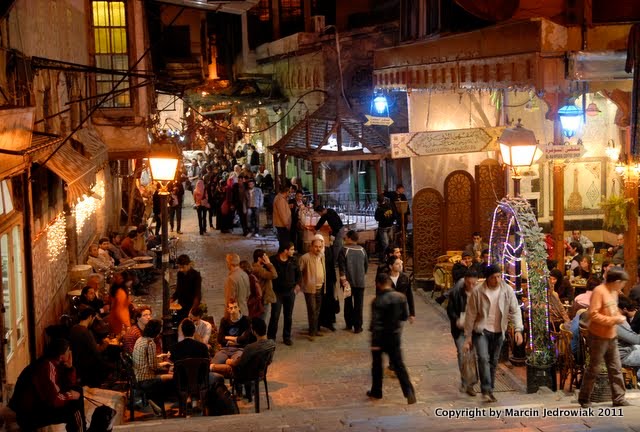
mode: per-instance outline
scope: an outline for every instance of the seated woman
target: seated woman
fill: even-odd
[[[156,350],[156,346],[154,339],[160,335],[162,328],[162,322],[159,320],[150,320],[144,328],[142,336],[135,343],[132,356],[134,372],[141,389],[149,396],[149,402],[153,409],[156,415],[164,414],[164,401],[167,395],[172,389],[173,375],[167,372],[171,363],[165,361],[159,362]]]
[[[553,285],[551,282],[551,276],[549,279],[548,300],[549,304],[549,321],[555,332],[559,331],[560,325],[563,323],[569,323],[569,317],[558,295],[554,290]]]
[[[105,305],[103,301],[97,296],[94,288],[90,286],[85,286],[81,292],[79,303],[89,306],[102,316],[107,315],[110,309],[110,305]]]
[[[550,271],[549,280],[549,284],[550,286],[558,296],[561,301],[573,301],[574,295],[574,290],[571,284],[564,276],[562,272],[559,269],[555,268]]]
[[[591,257],[587,256],[588,255],[583,255],[580,260],[578,267],[573,269],[573,275],[578,278],[587,279],[592,275],[592,262]]]

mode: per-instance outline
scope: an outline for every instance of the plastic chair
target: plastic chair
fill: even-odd
[[[268,367],[272,362],[275,349],[275,345],[274,347],[255,356],[249,364],[241,371],[234,370],[234,375],[231,379],[231,385],[232,391],[235,395],[235,389],[237,385],[253,383],[254,387],[255,405],[255,412],[260,413],[260,402],[259,387],[260,381],[264,382],[267,404],[267,408],[270,409],[270,404],[268,391],[267,376]]]
[[[197,398],[200,402],[202,409],[203,415],[206,415],[207,405],[207,395],[209,388],[209,372],[210,360],[207,358],[188,358],[174,362],[174,378],[178,392],[179,404],[179,415],[183,417],[186,416],[186,411],[187,400],[189,396]]]
[[[122,351],[121,356],[121,372],[127,380],[128,393],[128,401],[130,413],[130,421],[134,422],[135,418],[134,412],[135,410],[135,395],[139,394],[141,397],[144,405],[147,398],[146,392],[141,388],[136,378],[131,354]],[[162,400],[160,404],[163,419],[167,419],[164,404],[164,400]]]

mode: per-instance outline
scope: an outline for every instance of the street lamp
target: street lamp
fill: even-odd
[[[513,180],[514,182],[514,195],[519,197],[520,191],[520,176],[518,170],[521,167],[529,167],[533,162],[538,148],[538,144],[533,131],[524,128],[521,123],[520,118],[515,127],[504,130],[498,141],[503,164],[510,166],[514,172]]]
[[[568,138],[572,138],[582,125],[584,112],[577,107],[572,103],[570,103],[558,109],[557,113],[562,126],[563,134]]]
[[[151,175],[154,182],[159,182],[161,186],[160,192],[161,216],[161,248],[162,256],[161,261],[162,265],[163,289],[163,299],[162,306],[164,334],[166,338],[170,334],[171,318],[169,309],[170,299],[169,277],[167,273],[168,268],[169,256],[168,225],[168,198],[170,194],[167,188],[169,182],[175,180],[176,173],[179,160],[179,154],[177,148],[174,144],[162,144],[152,145],[150,155],[148,159],[151,170]]]

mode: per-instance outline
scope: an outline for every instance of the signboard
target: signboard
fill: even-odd
[[[402,158],[422,156],[478,152],[485,151],[498,151],[497,141],[505,127],[493,127],[491,128],[477,128],[422,132],[391,134],[392,158]]]
[[[549,144],[545,146],[545,154],[546,158],[550,160],[561,159],[574,159],[581,158],[586,152],[586,151],[583,145],[559,145]]]
[[[367,119],[367,122],[363,124],[365,125],[363,126],[389,126],[393,124],[395,122],[389,117],[380,117],[368,115],[364,115]]]

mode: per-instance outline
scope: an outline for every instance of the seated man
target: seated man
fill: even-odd
[[[264,355],[268,352],[275,349],[276,345],[275,341],[266,337],[267,329],[266,324],[261,318],[253,318],[251,321],[251,332],[257,340],[249,344],[245,347],[241,355],[235,358],[230,358],[225,361],[226,365],[230,366],[230,370],[227,371],[227,375],[231,375],[235,378],[237,382],[241,383],[246,381],[247,377],[257,372],[250,369],[253,365],[257,357]],[[250,386],[245,386],[245,397],[251,401]]]
[[[53,339],[45,349],[44,355],[22,371],[17,381],[13,395],[8,405],[16,414],[18,423],[22,431],[31,431],[49,425],[65,423],[67,432],[85,431],[84,401],[81,392],[81,387],[76,386],[76,377],[69,342],[63,339]]]
[[[253,336],[250,331],[250,323],[247,317],[241,314],[237,301],[233,299],[228,302],[227,308],[228,316],[221,319],[218,335],[218,341],[221,348],[214,356],[212,360],[212,364],[225,364],[228,359],[234,359],[239,357],[242,353],[242,348],[248,343],[253,342]]]
[[[640,367],[640,334],[634,332],[631,328],[629,322],[637,313],[637,305],[627,297],[620,295],[618,298],[618,308],[621,314],[625,316],[627,320],[617,326],[617,337],[618,349],[621,363],[623,367],[632,367],[636,368]]]
[[[208,322],[202,319],[203,312],[201,308],[197,307],[192,309],[191,310],[188,318],[192,321],[195,326],[195,333],[193,337],[196,341],[200,341],[209,347],[210,345],[209,343],[212,331],[212,325]],[[178,341],[181,341],[186,337],[184,336],[181,324],[178,329]]]
[[[128,233],[126,238],[122,240],[121,245],[122,250],[127,256],[132,258],[146,255],[145,253],[135,248],[134,240],[138,235],[136,230],[132,230]]]
[[[124,351],[131,354],[133,351],[136,341],[141,337],[145,327],[152,318],[152,309],[148,306],[144,305],[137,308],[135,312],[135,317],[136,323],[127,330],[122,340]],[[162,354],[161,346],[158,345],[158,341],[153,341],[156,342],[157,354]]]
[[[581,233],[581,230],[573,230],[571,236],[566,238],[566,244],[570,244],[572,242],[577,242],[581,244],[583,248],[584,252],[590,251],[594,246],[593,242],[587,237]]]
[[[208,346],[202,342],[196,340],[194,336],[196,331],[196,328],[192,320],[186,317],[180,324],[183,334],[183,339],[173,346],[170,356],[170,360],[174,363],[184,359],[197,358],[210,359]],[[211,385],[216,384],[216,381],[223,382],[223,378],[213,373],[210,373],[209,378],[209,384]]]
[[[107,361],[108,350],[111,341],[106,338],[98,345],[90,329],[95,319],[96,315],[95,310],[90,307],[82,307],[79,312],[78,317],[80,321],[70,329],[70,337],[71,349],[75,358],[75,363],[80,381],[84,385],[92,387],[97,387],[101,385],[115,368],[113,363]],[[108,352],[114,352],[118,348],[114,344],[113,351]]]
[[[472,233],[472,243],[466,245],[465,252],[470,253],[474,262],[478,262],[482,260],[481,259],[482,251],[489,248],[488,244],[484,242],[480,232],[477,231]]]
[[[454,285],[459,280],[463,278],[466,273],[472,268],[473,264],[473,254],[470,252],[465,250],[462,254],[461,260],[453,265],[452,270],[452,276]]]
[[[96,244],[92,244],[89,248],[89,254],[87,258],[87,264],[91,265],[95,272],[104,272],[109,270],[113,268],[115,264],[112,258],[106,253],[100,254],[100,247]]]
[[[80,299],[80,303],[90,307],[100,314],[105,316],[109,311],[110,305],[105,305],[102,299],[97,296],[95,289],[91,286],[87,285],[82,289]]]
[[[115,233],[112,240],[118,244],[113,243],[106,237],[100,238],[99,243],[100,253],[107,253],[114,261],[117,266],[127,266],[136,264],[132,259],[127,256],[120,246],[120,235]]]

